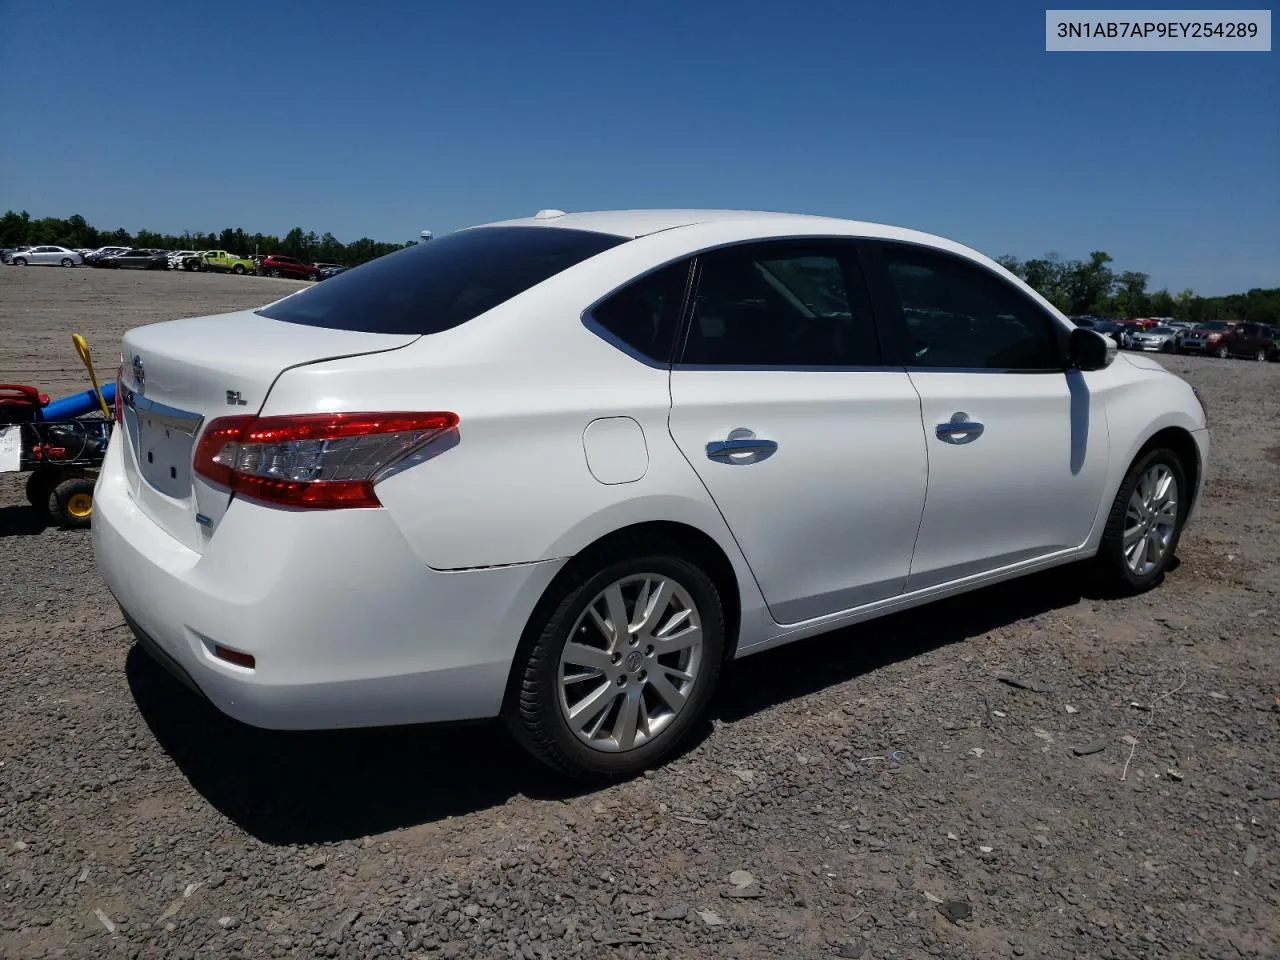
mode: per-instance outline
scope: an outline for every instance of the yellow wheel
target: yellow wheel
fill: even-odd
[[[96,479],[90,477],[74,477],[61,481],[51,492],[48,499],[50,517],[56,523],[66,529],[86,528],[90,526],[93,509],[93,493]]]

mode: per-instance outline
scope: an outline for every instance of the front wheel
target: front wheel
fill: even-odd
[[[1229,356],[1229,350],[1227,346],[1223,345],[1218,348],[1215,355],[1220,359],[1227,359]]]
[[[62,267],[66,268],[70,268],[75,266],[74,261],[68,257],[63,257],[60,262]]]
[[[1158,448],[1140,456],[1131,467],[1120,487],[1110,512],[1095,562],[1096,572],[1103,586],[1122,593],[1136,594],[1156,586],[1162,579],[1177,546],[1187,511],[1189,495],[1182,463],[1170,449]]]
[[[670,754],[703,716],[719,675],[724,646],[724,613],[716,585],[700,567],[659,545],[627,556],[612,555],[584,556],[552,597],[551,614],[529,626],[533,640],[514,667],[515,687],[505,716],[509,726],[520,745],[552,768],[576,778],[618,778],[636,774]]]
[[[245,273],[245,269],[243,265],[237,264],[233,269],[233,273],[237,275],[242,275]]]
[[[1265,362],[1267,359],[1267,351],[1264,349],[1259,349],[1255,354],[1254,359],[1259,362]]]
[[[24,267],[28,265],[28,262],[26,258],[19,257],[13,259],[12,263],[15,265]]]

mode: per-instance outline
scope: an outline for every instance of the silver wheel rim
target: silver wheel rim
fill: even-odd
[[[683,711],[692,692],[702,662],[703,636],[699,612],[689,592],[669,577],[646,572],[619,579],[598,593],[578,618],[560,656],[557,679],[560,711],[570,730],[583,743],[597,751],[615,753],[638,748],[660,736]]]
[[[1123,541],[1125,559],[1130,571],[1139,576],[1148,575],[1160,565],[1168,551],[1176,527],[1178,512],[1178,487],[1173,471],[1166,464],[1156,463],[1143,473],[1128,502]]]

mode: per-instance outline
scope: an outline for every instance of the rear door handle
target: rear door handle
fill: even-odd
[[[706,455],[712,459],[723,459],[737,455],[760,454],[771,454],[777,450],[778,445],[776,441],[755,437],[740,437],[709,442],[706,446]]]
[[[967,414],[957,411],[948,422],[937,424],[936,428],[936,436],[942,441],[955,444],[969,443],[981,436],[985,429],[984,424],[969,419]]]

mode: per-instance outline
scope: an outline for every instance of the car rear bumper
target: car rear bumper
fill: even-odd
[[[420,562],[385,510],[285,511],[242,500],[232,503],[201,554],[186,548],[137,508],[126,486],[119,444],[112,443],[96,486],[92,535],[96,563],[140,643],[167,669],[225,713],[250,725],[278,729],[314,729],[459,720],[497,715],[518,641],[534,605],[561,565],[558,561],[456,572],[435,571]],[[215,644],[255,657],[252,669],[215,657]]]

